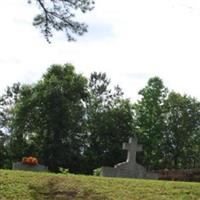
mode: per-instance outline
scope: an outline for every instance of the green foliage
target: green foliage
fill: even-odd
[[[50,42],[50,38],[54,35],[53,34],[54,31],[58,31],[65,32],[66,36],[69,41],[75,40],[75,35],[81,35],[87,32],[87,25],[83,23],[81,23],[75,20],[75,10],[79,10],[83,13],[84,13],[93,9],[94,1],[92,0],[64,0],[66,1],[60,0],[31,0],[27,1],[30,3],[32,2],[36,2],[41,13],[34,17],[33,25],[39,28],[44,35],[47,41]]]
[[[183,96],[174,92],[168,94],[167,90],[164,86],[161,79],[157,77],[150,79],[146,87],[138,93],[143,96],[139,102],[135,104],[137,133],[140,143],[142,143],[144,147],[143,159],[140,158],[140,161],[150,168],[158,169],[167,168],[193,168],[198,167],[200,162],[199,158],[200,148],[200,103],[195,99],[185,95]]]
[[[196,99],[189,97],[185,95],[183,96],[175,92],[171,92],[165,102],[165,126],[164,133],[163,138],[164,136],[164,143],[163,148],[165,153],[164,157],[165,161],[165,165],[169,168],[193,168],[198,167],[199,163],[199,159],[200,153],[199,149],[200,139],[200,103]]]
[[[68,173],[69,175],[69,169],[64,169],[66,168],[59,167],[59,173],[67,175]]]
[[[84,129],[83,131],[85,110],[84,109],[84,101],[87,97],[87,80],[82,75],[76,74],[72,65],[67,64],[63,66],[55,65],[51,66],[41,80],[35,85],[22,87],[19,98],[15,106],[14,113],[14,117],[12,121],[13,132],[12,133],[12,151],[16,159],[20,159],[22,157],[27,155],[32,152],[38,157],[41,162],[48,166],[51,171],[58,171],[58,167],[61,166],[65,168],[70,168],[78,170],[78,166],[77,162],[80,156],[82,147],[82,140],[84,137]],[[20,152],[16,151],[18,145],[20,145]]]
[[[123,93],[117,85],[113,93],[109,88],[110,82],[104,73],[93,73],[87,86],[87,79],[82,76],[75,73],[73,66],[69,65],[60,66],[54,65],[48,69],[40,81],[33,85],[22,85],[19,92],[17,100],[12,107],[12,119],[10,125],[12,131],[10,143],[12,156],[12,160],[21,160],[22,157],[32,155],[38,157],[40,162],[48,166],[51,171],[59,171],[58,166],[70,169],[70,172],[76,172],[92,173],[93,169],[103,165],[107,165],[111,166],[125,158],[125,152],[120,151],[122,142],[127,140],[132,134],[133,126],[133,107],[129,101],[123,99]]]
[[[17,84],[13,84],[11,87],[7,87],[5,92],[0,98],[0,167],[3,168],[11,168],[12,162],[12,158],[10,148],[10,134],[12,131],[11,122],[12,124],[13,113],[13,109],[17,100],[19,96],[20,87],[21,87],[19,83],[15,83]]]
[[[101,174],[101,168],[98,168],[93,170],[93,175],[96,176],[100,176]]]
[[[5,155],[4,142],[4,135],[0,130],[0,167],[2,168],[4,164],[4,155],[5,157],[4,153]]]
[[[173,92],[168,93],[167,89],[160,78],[156,77],[151,78],[143,89],[139,91],[141,98],[137,103],[133,104],[127,99],[123,98],[123,93],[119,86],[111,90],[110,81],[105,73],[92,73],[89,80],[82,75],[76,73],[74,67],[69,64],[64,65],[52,65],[37,83],[30,85],[25,85],[15,84],[11,87],[8,87],[4,94],[0,97],[0,168],[6,168],[11,167],[12,161],[19,161],[22,157],[31,155],[39,158],[40,163],[48,166],[51,171],[57,172],[68,173],[65,169],[69,169],[70,172],[92,174],[94,169],[104,166],[112,166],[126,159],[126,151],[122,151],[122,143],[126,141],[132,136],[138,136],[139,143],[143,145],[144,152],[137,154],[138,163],[142,164],[150,169],[181,168],[196,168],[200,166],[200,102],[196,99]]]
[[[142,162],[146,166],[150,168],[160,168],[162,163],[159,163],[163,156],[163,152],[161,151],[162,145],[164,122],[163,108],[165,99],[167,95],[167,88],[163,84],[162,80],[156,77],[149,79],[147,86],[143,89],[138,92],[143,97],[135,105],[137,134],[140,143],[143,144],[144,150]]]
[[[21,86],[20,83],[16,83],[11,86],[12,87],[7,87],[5,93],[1,96],[0,97],[0,128],[1,132],[5,134],[9,134],[11,132],[11,128],[10,124],[12,119],[13,114],[12,112],[12,108],[14,107],[17,100],[18,99]]]
[[[128,100],[124,100],[122,91],[119,87],[115,87],[114,93],[110,88],[110,82],[104,73],[93,73],[90,78],[89,85],[90,97],[87,103],[87,125],[88,137],[87,144],[84,155],[88,161],[88,165],[87,169],[89,173],[92,173],[92,170],[101,166],[112,166],[120,161],[125,160],[125,152],[122,152],[121,146],[124,141],[128,140],[128,137],[132,135],[134,126],[133,119],[133,109],[131,104]]]

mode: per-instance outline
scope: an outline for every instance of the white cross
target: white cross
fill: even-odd
[[[136,162],[136,152],[142,151],[142,145],[138,145],[137,142],[138,141],[137,138],[129,138],[129,142],[127,143],[123,143],[123,148],[124,150],[128,150],[127,161],[125,162],[131,163],[129,164],[134,165]]]

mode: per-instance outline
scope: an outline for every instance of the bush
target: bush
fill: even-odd
[[[66,168],[59,167],[59,171],[62,175],[63,174],[67,175],[69,173],[69,169],[64,169]]]
[[[98,168],[93,170],[93,175],[96,176],[100,176],[101,174],[101,168]]]

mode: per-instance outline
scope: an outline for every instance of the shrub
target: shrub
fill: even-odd
[[[67,175],[69,173],[69,169],[64,169],[66,168],[59,167],[59,171],[62,175],[63,174]]]
[[[101,168],[98,168],[93,170],[93,175],[98,176],[100,176],[101,172]]]

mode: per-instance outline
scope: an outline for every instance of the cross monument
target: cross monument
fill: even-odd
[[[125,161],[131,165],[135,165],[136,161],[136,153],[142,151],[142,145],[138,145],[137,142],[138,141],[137,138],[129,138],[129,142],[127,143],[123,143],[123,149],[128,151],[127,160]]]
[[[113,177],[132,178],[142,178],[158,179],[158,174],[150,172],[147,172],[146,168],[136,162],[136,153],[140,151],[142,151],[142,145],[138,145],[137,142],[138,142],[137,138],[129,138],[129,139],[128,143],[123,143],[123,149],[128,151],[127,158],[128,159],[124,162],[119,163],[115,165],[113,166],[115,167],[102,167],[101,175],[104,176],[109,177]]]

